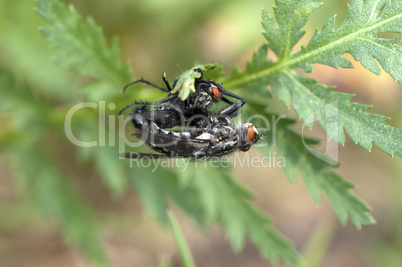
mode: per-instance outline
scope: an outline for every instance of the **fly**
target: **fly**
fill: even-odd
[[[164,104],[157,106],[153,109],[149,109],[147,105],[141,105],[140,107],[136,107],[133,114],[131,114],[131,121],[135,128],[141,130],[144,123],[148,123],[152,122],[162,129],[171,128],[175,126],[190,127],[195,126],[199,128],[209,124],[209,117],[214,116],[227,117],[231,119],[237,116],[241,110],[236,107],[238,106],[230,106],[222,110],[216,115],[197,113],[193,111],[185,110],[184,111],[179,107],[175,106],[172,104]]]
[[[129,158],[178,158],[205,159],[214,157],[227,155],[237,150],[246,151],[253,145],[261,139],[265,132],[260,135],[254,125],[250,123],[243,124],[239,127],[232,126],[231,118],[225,116],[209,116],[208,123],[199,128],[181,131],[166,130],[160,127],[154,122],[147,122],[141,126],[143,131],[131,134],[146,142],[158,154],[134,153],[126,153],[120,154],[120,157]]]
[[[183,102],[178,91],[174,92],[178,80],[176,80],[171,87],[166,77],[166,73],[163,73],[162,78],[167,88],[160,87],[146,80],[142,79],[134,81],[124,87],[124,92],[128,86],[137,83],[145,83],[168,93],[168,97],[154,103],[146,101],[136,101],[122,109],[119,113],[120,116],[126,109],[136,105],[156,105],[158,112],[152,112],[155,118],[155,123],[162,128],[170,128],[177,125],[180,125],[181,122],[190,120],[197,115],[208,115],[209,111],[213,104],[222,101],[230,105],[223,110],[218,114],[225,114],[231,117],[234,117],[241,113],[241,107],[245,104],[245,100],[239,96],[225,90],[222,85],[212,80],[203,80],[203,72],[209,69],[196,68],[192,70],[200,74],[199,78],[194,78],[194,82],[195,92],[190,92],[188,97]],[[144,117],[150,117],[151,114],[149,110],[143,109],[141,112]],[[160,119],[159,121],[158,116],[169,116],[170,114],[171,118],[166,120]],[[226,97],[230,97],[241,101],[234,103]],[[139,110],[135,109],[134,116]]]

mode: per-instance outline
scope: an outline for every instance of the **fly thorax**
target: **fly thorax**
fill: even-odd
[[[194,104],[197,109],[204,110],[208,110],[211,108],[213,101],[212,102],[212,97],[205,92],[200,92],[199,96],[196,99],[196,103],[194,103]]]

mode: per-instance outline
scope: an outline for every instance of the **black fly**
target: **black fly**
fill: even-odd
[[[143,131],[131,134],[144,141],[155,151],[160,154],[128,153],[120,154],[120,157],[131,158],[179,158],[206,159],[229,154],[237,150],[246,151],[259,140],[260,140],[265,132],[260,135],[254,125],[250,123],[243,124],[239,127],[233,127],[231,119],[227,116],[209,116],[204,123],[202,127],[194,129],[189,129],[182,131],[165,130],[158,126],[155,122],[149,121],[143,121],[142,130]]]
[[[203,80],[203,72],[210,69],[209,64],[185,72],[170,86],[164,72],[162,78],[167,88],[160,87],[144,79],[133,81],[124,88],[123,92],[131,85],[138,83],[145,83],[168,93],[168,97],[156,102],[136,101],[122,109],[119,114],[131,107],[135,107],[131,119],[132,124],[140,131],[132,134],[151,147],[156,153],[147,154],[141,153],[122,153],[119,157],[132,158],[178,158],[205,159],[227,155],[237,150],[246,151],[253,145],[262,138],[265,131],[260,135],[252,123],[246,123],[236,127],[232,124],[232,119],[241,113],[241,108],[245,103],[244,98],[223,89],[222,85],[212,80]],[[221,101],[229,105],[214,115],[210,110],[213,104]],[[238,100],[235,104],[228,97]],[[179,131],[173,128],[181,126]]]
[[[179,93],[177,92],[171,95],[172,88],[175,88],[176,80],[171,87],[164,72],[162,78],[167,88],[160,87],[146,80],[142,79],[134,81],[127,85],[126,86],[123,91],[129,86],[136,83],[144,83],[169,93],[167,97],[154,103],[145,101],[136,101],[122,109],[119,113],[120,116],[124,110],[136,105],[156,105],[157,107],[153,110],[148,110],[144,108],[140,109],[136,108],[133,115],[140,113],[145,119],[152,120],[156,123],[158,127],[164,128],[170,128],[174,126],[179,125],[193,119],[196,115],[208,115],[211,107],[214,103],[222,101],[230,105],[223,110],[218,114],[227,115],[233,118],[241,113],[241,108],[245,103],[244,99],[237,95],[223,89],[222,85],[212,80],[203,80],[203,71],[199,68],[192,70],[200,73],[200,77],[194,79],[195,92],[191,92],[186,100],[182,101],[179,97]],[[231,97],[241,101],[234,103],[225,96]]]

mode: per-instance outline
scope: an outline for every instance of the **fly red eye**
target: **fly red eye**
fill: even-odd
[[[250,124],[247,128],[247,134],[246,138],[247,142],[251,142],[254,141],[255,135],[256,131],[255,133],[255,128],[251,125]]]
[[[219,88],[215,86],[211,86],[211,90],[214,96],[218,99],[220,99],[221,95],[221,93],[219,89],[217,89]]]

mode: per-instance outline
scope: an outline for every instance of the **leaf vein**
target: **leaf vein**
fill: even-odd
[[[281,61],[267,68],[260,70],[260,71],[246,77],[242,77],[241,79],[233,79],[226,82],[226,86],[230,87],[234,87],[240,84],[243,84],[272,74],[283,70],[295,64],[306,60],[320,54],[330,50],[335,47],[350,41],[356,40],[357,36],[360,36],[377,28],[385,24],[389,23],[402,17],[402,13],[395,16],[389,18],[385,20],[379,22],[371,26],[349,34],[333,42],[331,42],[319,48],[292,58],[286,61]]]

